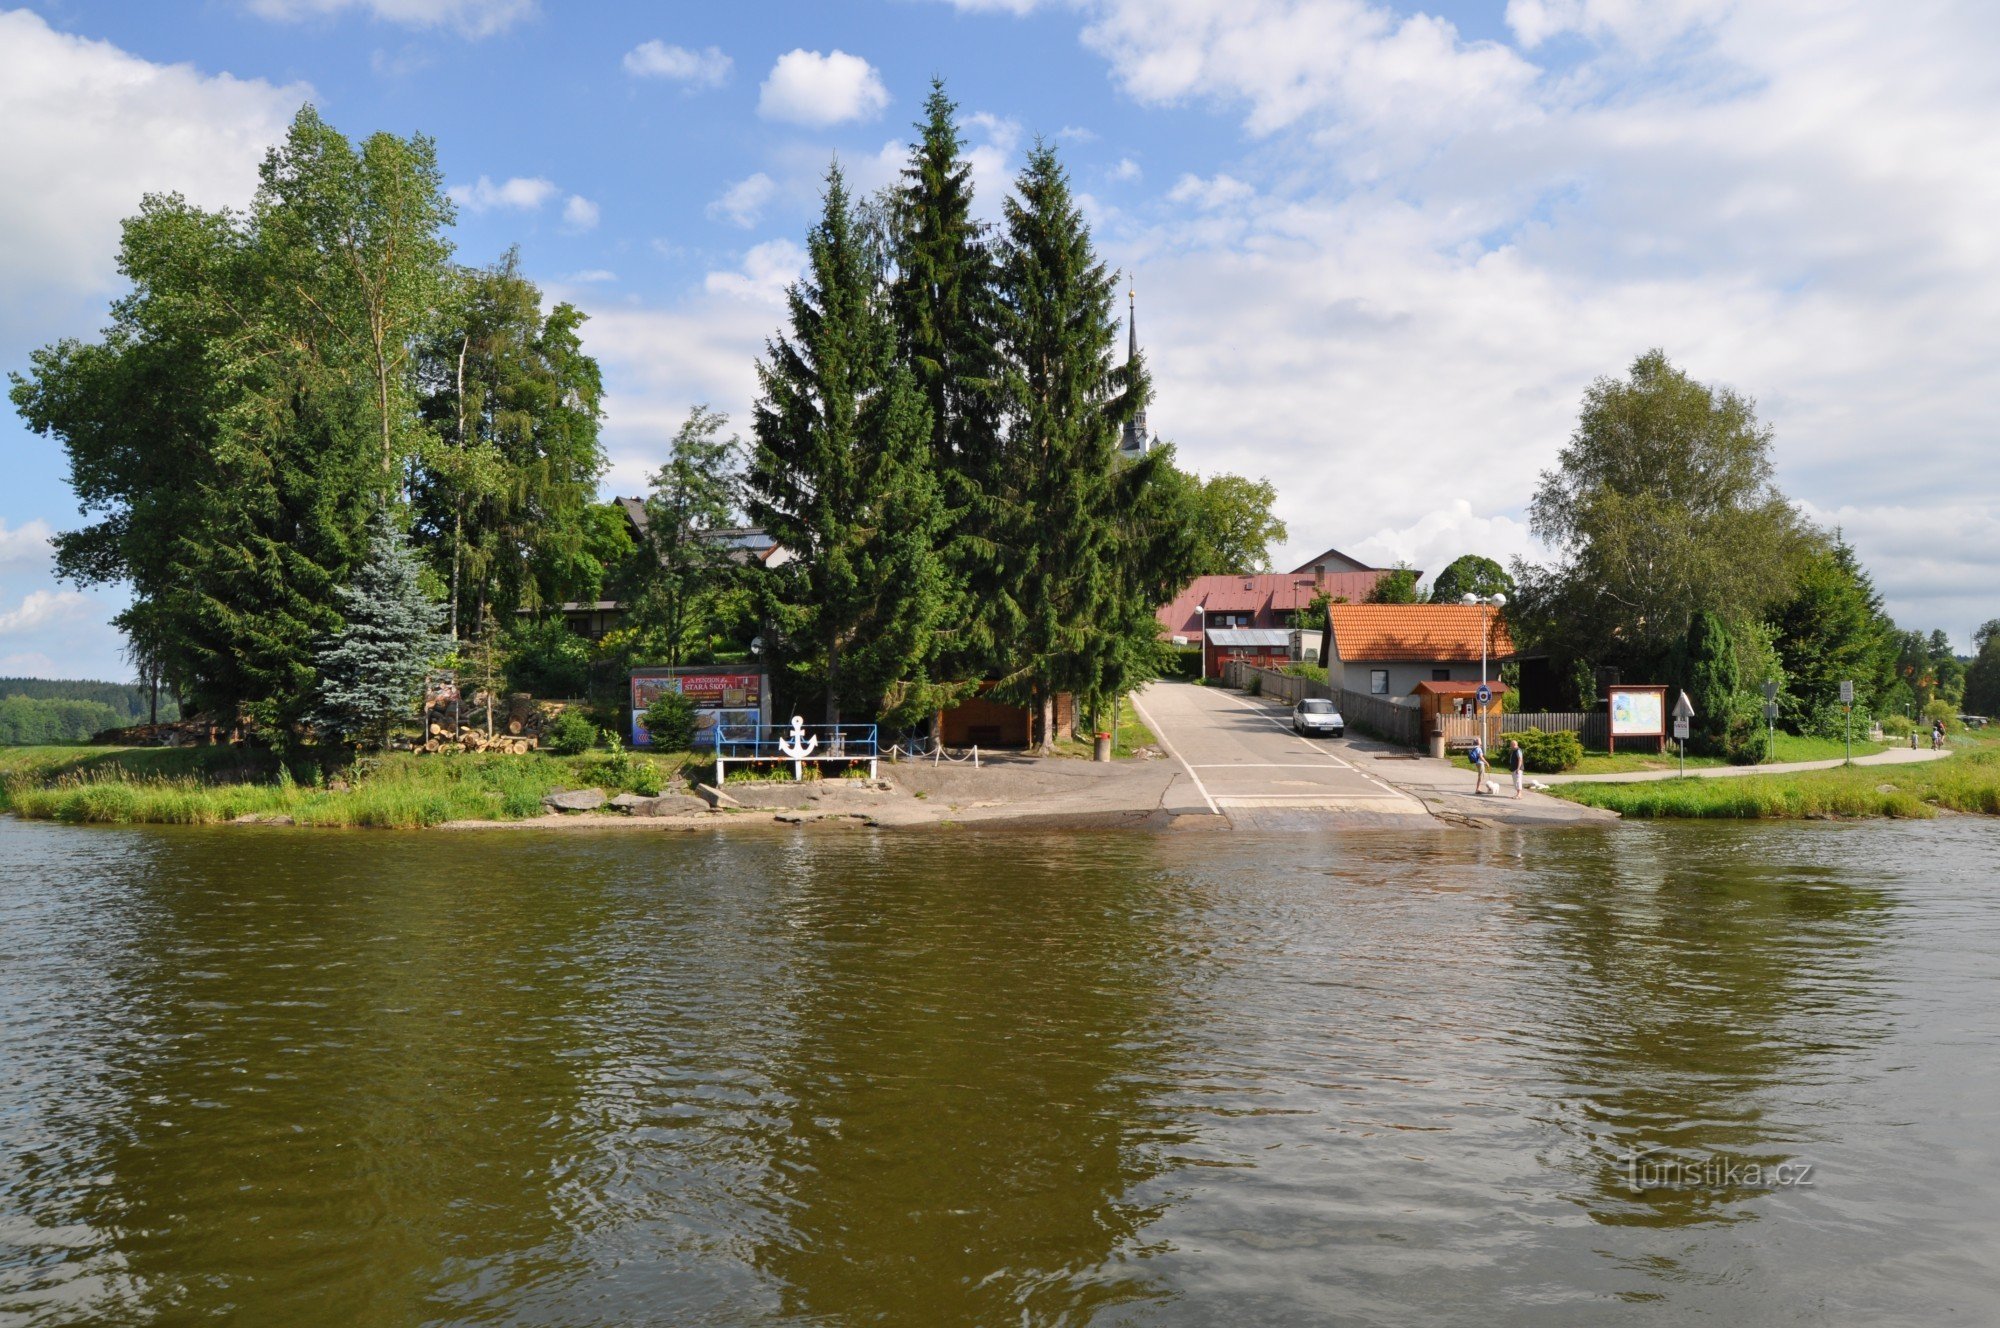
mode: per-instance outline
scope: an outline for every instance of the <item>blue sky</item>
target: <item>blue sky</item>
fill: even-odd
[[[1457,553],[1536,554],[1522,512],[1589,382],[1656,344],[1700,377],[1751,393],[1776,429],[1782,483],[1818,519],[1847,531],[1907,627],[1946,627],[1960,643],[1999,608],[2000,521],[1989,467],[2000,347],[2000,168],[1989,142],[2000,113],[2000,10],[1939,0],[1888,6],[1839,0],[1517,0],[1428,6],[1328,0],[886,0],[882,3],[557,5],[551,0],[226,0],[138,5],[65,0],[0,11],[0,367],[20,369],[34,345],[95,330],[115,289],[115,226],[147,190],[178,189],[211,206],[247,201],[258,155],[308,97],[342,130],[432,134],[460,205],[459,256],[483,263],[516,243],[533,278],[593,314],[586,336],[608,373],[609,493],[637,491],[677,420],[701,400],[744,418],[761,340],[777,327],[820,175],[835,153],[864,188],[889,180],[930,76],[942,75],[961,104],[988,215],[1035,134],[1060,146],[1109,260],[1133,274],[1159,394],[1151,420],[1195,468],[1268,475],[1280,488],[1293,561],[1327,545],[1435,569]],[[57,586],[48,567],[46,535],[76,522],[58,448],[0,419],[0,673],[119,676],[115,590]]]

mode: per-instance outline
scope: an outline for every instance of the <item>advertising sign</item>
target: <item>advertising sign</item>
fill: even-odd
[[[1612,688],[1609,693],[1610,711],[1610,732],[1613,737],[1663,736],[1665,732],[1664,719],[1664,688]]]
[[[746,725],[763,723],[767,701],[762,673],[730,666],[642,669],[631,672],[631,740],[634,747],[652,744],[641,717],[661,691],[675,690],[692,699],[695,707],[695,749],[700,750],[715,746],[717,725]]]

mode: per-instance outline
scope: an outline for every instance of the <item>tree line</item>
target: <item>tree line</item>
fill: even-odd
[[[605,461],[598,438],[602,390],[597,364],[581,350],[582,312],[561,302],[548,311],[511,252],[486,267],[459,265],[446,233],[454,219],[430,139],[379,133],[353,144],[306,105],[264,160],[248,210],[202,210],[175,194],[149,195],[122,229],[118,266],[130,285],[99,340],[66,340],[38,351],[10,394],[32,429],[61,441],[87,525],[56,538],[57,574],[81,585],[127,582],[133,602],[116,620],[141,681],[160,680],[191,709],[248,718],[276,736],[317,715],[325,686],[319,662],[348,626],[340,594],[381,541],[413,549],[426,599],[444,604],[435,655],[449,654],[452,637],[491,631],[523,608],[593,595],[630,542],[593,502]]]
[[[1762,728],[1763,684],[1776,684],[1781,724],[1791,732],[1837,738],[1845,725],[1838,683],[1854,682],[1855,727],[1955,717],[1969,697],[1966,672],[1944,632],[1904,631],[1888,616],[1872,579],[1840,532],[1810,522],[1776,485],[1771,432],[1757,417],[1754,402],[1732,390],[1701,384],[1654,349],[1636,358],[1626,376],[1600,378],[1587,390],[1576,427],[1553,469],[1543,473],[1530,509],[1531,530],[1557,552],[1550,563],[1515,562],[1517,593],[1506,611],[1518,642],[1543,658],[1554,678],[1550,700],[1559,707],[1591,707],[1609,670],[1630,682],[1664,681],[1690,694],[1697,746],[1721,754],[1752,755]],[[2000,684],[2000,648],[1986,667]],[[1981,659],[1995,633],[1982,628]]]

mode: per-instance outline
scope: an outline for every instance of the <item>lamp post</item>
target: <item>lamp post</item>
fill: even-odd
[[[1207,676],[1207,646],[1205,605],[1197,604],[1194,609],[1198,616],[1198,634],[1200,650],[1200,660],[1199,679],[1205,683]]]
[[[1488,650],[1493,612],[1482,615],[1482,642],[1481,687],[1485,691],[1488,686]],[[1468,606],[1478,605],[1496,611],[1506,603],[1505,594],[1497,593],[1481,596],[1468,593],[1462,597],[1462,603]],[[1481,751],[1487,750],[1487,711],[1490,705],[1490,691],[1489,702],[1479,706],[1481,722]]]

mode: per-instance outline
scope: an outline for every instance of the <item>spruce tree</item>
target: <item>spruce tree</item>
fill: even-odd
[[[930,411],[929,447],[951,528],[942,548],[956,595],[976,605],[993,590],[993,514],[987,496],[995,484],[999,450],[996,378],[994,258],[981,225],[972,215],[971,171],[956,124],[956,105],[935,80],[894,200],[891,301],[897,331],[899,360],[909,367]],[[945,659],[961,675],[977,680],[989,668],[993,645],[980,612],[953,612]]]
[[[946,522],[929,451],[930,416],[910,371],[896,362],[896,340],[877,266],[858,228],[839,168],[829,171],[822,218],[808,237],[808,271],[788,292],[790,331],[769,343],[758,367],[761,394],[753,414],[755,445],[746,479],[749,513],[796,557],[764,584],[764,610],[799,683],[824,688],[826,722],[837,723],[845,710],[862,709],[903,724],[931,712],[939,696],[936,678],[937,633],[949,609],[948,577],[937,549]]]
[[[320,696],[315,720],[326,735],[347,739],[367,737],[386,745],[389,724],[415,707],[427,667],[446,646],[438,631],[442,612],[423,591],[419,567],[402,534],[386,510],[378,513],[371,524],[368,550],[351,583],[335,592],[345,621],[341,629],[322,644],[315,658]]]
[[[1006,445],[993,489],[997,537],[993,612],[1003,655],[1002,693],[1039,706],[1042,751],[1053,749],[1056,694],[1098,695],[1106,660],[1120,655],[1103,638],[1130,630],[1120,611],[1127,588],[1118,541],[1118,494],[1114,479],[1117,440],[1124,422],[1142,408],[1149,386],[1142,367],[1115,364],[1114,290],[1111,275],[1092,249],[1089,232],[1053,149],[1037,143],[1005,208],[1005,242],[1000,264],[1001,391],[1006,417]]]
[[[1685,644],[1687,690],[1695,712],[1693,724],[1701,749],[1720,754],[1726,738],[1739,685],[1736,653],[1724,623],[1713,611],[1699,611],[1690,623]]]

